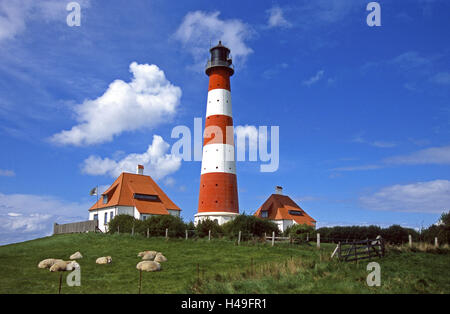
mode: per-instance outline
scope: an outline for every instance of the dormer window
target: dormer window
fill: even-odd
[[[290,210],[287,212],[291,215],[299,216],[303,216],[303,212],[298,210]]]
[[[268,211],[267,210],[265,211],[261,211],[261,218],[268,218]]]
[[[109,200],[108,199],[108,195],[107,194],[103,194],[103,204],[107,204]]]
[[[133,197],[138,200],[153,201],[158,201],[159,199],[157,195],[152,195],[144,194],[134,193]]]

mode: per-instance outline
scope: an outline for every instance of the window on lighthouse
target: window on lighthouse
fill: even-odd
[[[261,217],[263,218],[267,218],[268,216],[268,211],[261,211]]]

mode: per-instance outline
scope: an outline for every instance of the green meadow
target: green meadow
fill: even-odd
[[[373,260],[381,265],[381,287],[369,287],[366,282],[368,262],[347,263],[330,260],[331,251],[335,248],[333,244],[323,244],[320,250],[313,245],[300,245],[278,244],[271,248],[270,244],[255,242],[243,242],[239,246],[233,241],[218,239],[210,240],[149,238],[124,234],[116,235],[88,233],[78,234],[58,235],[0,247],[0,293],[58,293],[59,275],[37,267],[38,262],[47,258],[59,258],[67,260],[72,253],[80,251],[84,258],[78,261],[81,266],[81,286],[70,287],[66,285],[65,278],[69,272],[63,274],[62,293],[138,293],[139,275],[136,265],[141,259],[136,255],[142,250],[154,250],[162,252],[169,260],[162,264],[161,272],[142,273],[142,293],[332,293],[450,293],[450,254],[448,250],[437,250],[433,252],[415,252],[408,250],[388,250],[386,258]],[[94,263],[98,256],[112,256],[112,264],[98,265]]]

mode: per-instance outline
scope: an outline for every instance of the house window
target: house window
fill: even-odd
[[[261,211],[261,218],[268,218],[268,211]]]
[[[159,200],[158,196],[156,195],[150,195],[144,194],[134,193],[134,199],[143,200],[155,201]]]
[[[109,195],[105,194],[103,196],[103,204],[107,204],[108,202],[108,196]]]
[[[105,213],[104,216],[104,223],[106,226],[107,222],[107,213]]]
[[[303,216],[303,212],[302,211],[294,210],[290,210],[287,212],[291,215],[299,216]]]
[[[110,222],[114,217],[114,212],[110,212]]]
[[[94,220],[98,220],[98,214],[94,214]]]

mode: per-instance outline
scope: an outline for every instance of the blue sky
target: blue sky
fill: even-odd
[[[390,225],[397,224],[417,228],[435,223],[442,211],[450,208],[450,43],[450,2],[435,0],[381,1],[381,27],[369,27],[366,23],[368,0],[266,1],[192,1],[78,1],[81,7],[81,27],[69,27],[66,22],[68,0],[16,1],[0,0],[0,226],[0,245],[50,234],[53,224],[87,219],[89,206],[96,200],[88,194],[92,187],[110,185],[120,171],[133,169],[138,161],[146,163],[146,173],[151,174],[181,209],[183,218],[188,222],[196,212],[201,162],[179,161],[171,155],[171,130],[179,124],[193,129],[194,117],[205,117],[208,78],[203,71],[209,47],[220,39],[231,48],[236,72],[232,78],[233,118],[236,127],[279,126],[280,162],[277,172],[263,173],[259,171],[261,162],[237,162],[240,212],[253,213],[278,185],[318,222],[318,226],[364,224]]]

